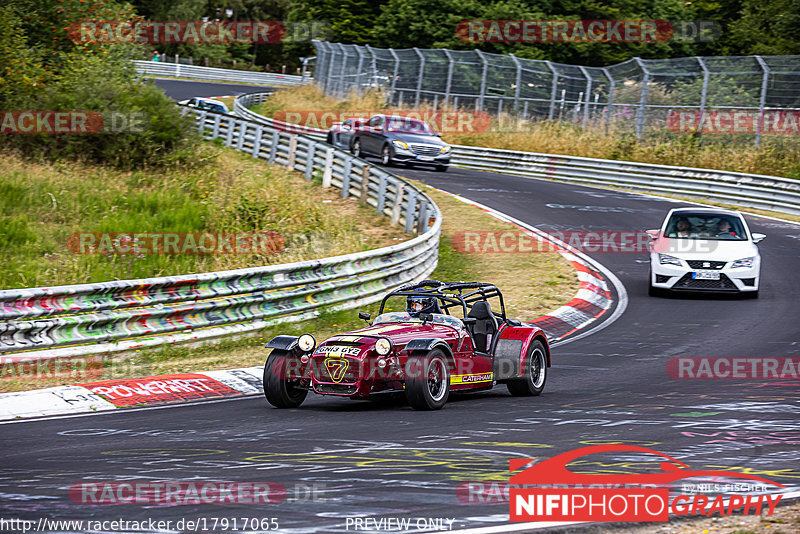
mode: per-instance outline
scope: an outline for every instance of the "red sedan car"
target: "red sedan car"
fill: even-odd
[[[513,396],[536,396],[543,391],[550,362],[550,351],[544,332],[539,328],[506,317],[502,294],[496,286],[483,283],[448,283],[430,280],[403,287],[386,295],[381,302],[379,315],[365,328],[332,337],[317,346],[313,335],[275,337],[266,346],[273,349],[265,364],[263,382],[266,399],[277,408],[292,408],[300,406],[310,391],[323,395],[358,398],[367,398],[384,393],[402,392],[414,409],[433,410],[444,407],[451,391],[476,391],[490,389],[498,383],[505,384]],[[360,313],[360,317],[370,322],[370,314]],[[492,311],[493,302],[499,312]]]

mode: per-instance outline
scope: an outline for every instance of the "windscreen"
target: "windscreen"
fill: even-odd
[[[724,240],[734,240],[743,241],[748,239],[744,227],[740,218],[735,216],[717,214],[703,213],[680,212],[672,215],[665,230],[666,237],[674,238]]]

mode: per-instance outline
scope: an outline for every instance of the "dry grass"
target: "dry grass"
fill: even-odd
[[[629,133],[610,131],[606,133],[604,125],[596,124],[584,129],[563,122],[523,121],[504,115],[492,120],[490,131],[473,133],[445,133],[444,137],[451,143],[505,149],[609,159],[614,159],[782,176],[800,179],[800,146],[794,137],[765,136],[762,147],[753,147],[751,139],[738,144],[729,138],[716,139],[711,143],[701,143],[693,136],[666,132],[654,134],[639,142]],[[387,110],[384,93],[370,90],[363,95],[352,94],[348,99],[339,100],[323,94],[313,85],[296,88],[282,89],[254,110],[270,117],[279,111],[336,110],[355,110],[378,111]],[[432,110],[432,104],[424,103],[414,109],[425,111]],[[404,105],[402,109],[412,109],[411,105]]]
[[[224,270],[298,261],[355,252],[396,243],[403,235],[400,229],[389,226],[387,219],[330,189],[326,190],[296,174],[232,150],[207,145],[208,164],[198,169],[151,172],[122,172],[107,168],[75,163],[44,164],[27,161],[11,154],[0,153],[0,256],[4,268],[0,275],[0,289],[82,283]],[[285,250],[276,254],[72,254],[66,245],[70,235],[77,232],[171,233],[176,232],[260,232],[275,231],[284,236]]]

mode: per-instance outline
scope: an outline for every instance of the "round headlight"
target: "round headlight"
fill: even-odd
[[[314,337],[310,334],[307,333],[300,336],[298,340],[298,345],[302,352],[310,352],[314,349],[316,342]]]
[[[384,356],[390,353],[392,349],[392,344],[390,340],[386,338],[379,338],[375,344],[375,350],[379,355]]]

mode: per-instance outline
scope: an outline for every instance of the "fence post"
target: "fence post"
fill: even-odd
[[[332,175],[333,157],[335,149],[334,148],[330,148],[326,150],[325,163],[323,173],[322,183],[322,187],[326,188],[330,187],[331,183]]]
[[[377,70],[376,57],[374,52],[371,47],[367,44],[365,47],[370,56],[371,60],[370,61],[371,77],[370,88],[373,84],[377,90],[379,87]]]
[[[550,105],[548,115],[548,120],[552,120],[554,116],[555,104],[557,96],[557,91],[559,76],[559,74],[550,61],[545,61],[546,64],[551,71],[553,76],[552,88],[551,89]]]
[[[416,208],[417,198],[418,195],[416,190],[412,190],[409,195],[406,208],[405,217],[405,224],[404,229],[405,233],[410,233],[413,228],[414,213]]]
[[[205,121],[208,114],[208,112],[204,110],[199,113],[198,132],[201,136],[205,137]],[[195,118],[196,118],[197,121],[197,115]]]
[[[268,161],[272,165],[275,161],[280,141],[280,131],[274,131],[272,136],[269,157]]]
[[[219,137],[219,131],[221,120],[221,115],[218,114],[214,114],[214,122],[212,132],[212,139],[215,139]]]
[[[755,58],[757,60],[763,71],[761,91],[759,106],[759,117],[757,125],[757,130],[755,140],[755,146],[760,146],[761,136],[763,128],[764,116],[764,110],[766,101],[766,97],[770,72],[770,69],[762,57],[757,55]]]
[[[425,58],[419,49],[415,47],[414,50],[420,58],[420,67],[418,75],[418,79],[417,83],[415,99],[415,108],[419,105],[423,79],[425,66]]]
[[[333,80],[333,72],[335,61],[336,53],[333,49],[333,45],[329,44],[326,45],[330,47],[329,51],[328,68],[328,72],[326,80],[326,94],[331,95],[335,92],[335,84]]]
[[[706,105],[707,101],[707,94],[709,79],[709,71],[704,61],[701,57],[694,58],[697,60],[703,72],[703,79],[701,93],[700,110],[699,121],[696,133],[701,136]]]
[[[251,154],[254,159],[259,157],[261,143],[263,132],[263,125],[257,125],[255,130],[254,137],[253,148]]]
[[[345,81],[347,63],[349,54],[348,54],[347,50],[343,44],[337,43],[342,53],[342,64],[339,70],[340,74],[339,79],[337,94],[342,98],[346,97],[347,92],[345,88],[346,80]]]
[[[307,150],[304,178],[310,181],[312,177],[315,154],[317,144],[315,142],[311,142]]]
[[[347,198],[349,194],[353,157],[347,157],[345,161],[344,167],[344,171],[342,177],[342,185],[341,194],[342,198]]]
[[[607,111],[605,119],[605,131],[607,134],[609,130],[610,120],[613,111],[614,99],[616,82],[611,75],[608,68],[602,68],[603,71],[609,81],[609,93],[607,105]]]
[[[486,89],[486,85],[488,70],[488,62],[485,57],[483,52],[477,49],[475,51],[478,55],[483,63],[482,75],[481,79],[480,92],[479,96],[478,101],[477,111],[483,111],[484,100]]]
[[[396,186],[396,190],[394,202],[391,219],[391,225],[397,225],[399,221],[400,213],[405,185],[403,182],[398,182]]]
[[[287,166],[290,170],[294,169],[296,159],[297,141],[297,134],[291,134],[290,136],[288,152],[288,159]]]
[[[423,201],[420,205],[419,216],[417,223],[417,234],[420,235],[424,233],[427,221],[428,203],[427,201]]]
[[[635,134],[637,139],[641,139],[644,123],[645,113],[645,109],[647,101],[647,93],[649,78],[649,72],[641,58],[635,57],[634,59],[643,72],[643,76],[642,87],[640,97],[639,107],[637,110],[635,129]]]
[[[369,188],[369,176],[370,166],[366,165],[362,169],[361,181],[360,186],[360,193],[359,204],[365,206],[367,205],[368,194]]]
[[[396,88],[396,83],[399,73],[400,62],[399,57],[394,50],[390,48],[389,50],[395,60],[395,64],[392,79],[390,93],[389,98],[390,104],[394,101],[394,97]]]
[[[245,140],[246,135],[250,122],[243,122],[241,126],[239,127],[236,145],[236,149],[240,151],[243,149],[243,144]]]
[[[180,76],[180,67],[179,56],[177,53],[175,56],[175,65],[176,63],[175,75],[176,77]]]
[[[509,54],[516,67],[515,91],[514,92],[514,112],[517,113],[518,111],[520,95],[521,83],[522,70],[521,63],[517,57],[513,54]]]
[[[227,125],[226,140],[225,144],[227,147],[231,147],[233,143],[233,136],[236,126],[237,120],[231,117],[227,117]]]
[[[361,51],[360,47],[356,47],[356,52],[358,56],[358,61],[356,71],[356,81],[363,79],[366,79],[366,77],[362,78],[363,60],[363,55]],[[359,84],[357,88],[359,94],[363,93]]]
[[[448,60],[448,69],[445,89],[445,93],[443,105],[443,110],[445,110],[449,101],[450,94],[452,82],[453,70],[454,65],[454,61],[449,49],[443,49],[443,51]]]
[[[579,68],[586,79],[586,85],[584,95],[583,104],[584,108],[583,111],[582,128],[587,128],[590,97],[592,85],[592,80],[591,76],[586,68],[580,65]]]
[[[379,214],[382,214],[385,205],[386,187],[386,173],[380,173],[378,190],[377,197],[377,202],[376,209]]]

